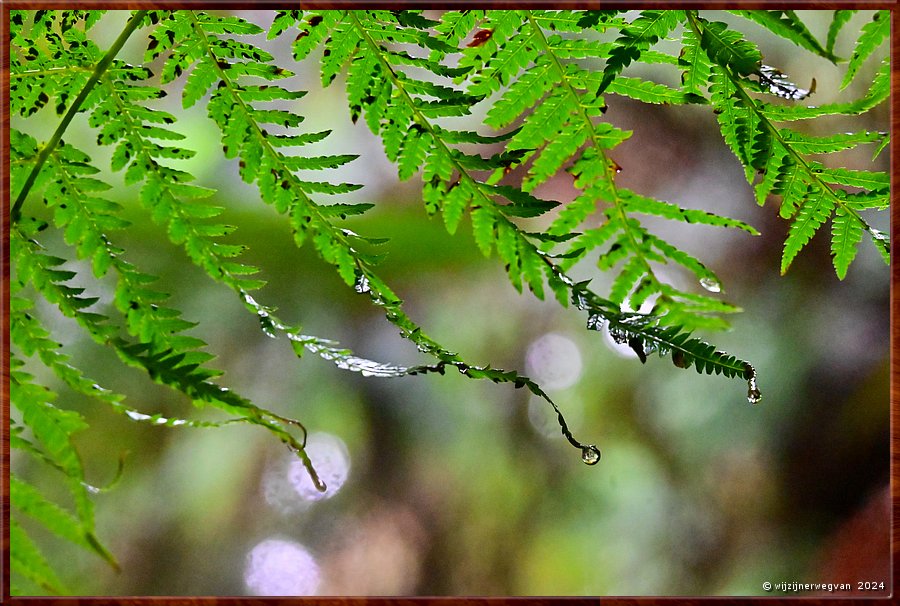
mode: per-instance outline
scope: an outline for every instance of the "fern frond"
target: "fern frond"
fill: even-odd
[[[696,223],[722,227],[738,228],[754,235],[760,234],[753,226],[741,221],[725,217],[706,211],[682,208],[672,203],[640,195],[621,187],[618,192],[625,204],[625,209],[632,213],[649,214],[690,223]]]
[[[890,32],[890,12],[886,10],[879,10],[874,15],[871,21],[862,27],[860,36],[857,40],[854,50],[850,58],[847,71],[841,83],[841,89],[846,88],[852,81],[860,68],[865,61],[883,42]]]
[[[657,353],[660,357],[670,355],[673,364],[681,368],[694,367],[698,373],[720,374],[726,377],[739,377],[748,382],[748,400],[754,405],[762,399],[757,386],[756,370],[749,363],[717,350],[711,345],[694,337],[679,326],[660,327],[657,323],[659,319],[656,315],[633,313],[610,313],[607,303],[586,289],[585,284],[574,284],[573,289],[573,304],[588,313],[587,329],[596,331],[607,330],[615,342],[629,345],[644,363],[650,353]]]
[[[173,312],[148,301],[159,300],[161,294],[139,287],[125,292],[133,298],[125,298],[126,324],[136,324],[140,342],[132,344],[118,335],[119,329],[104,316],[83,310],[96,301],[81,296],[83,289],[69,287],[64,284],[75,276],[74,272],[54,269],[65,261],[42,253],[37,243],[29,239],[17,229],[13,231],[11,239],[11,256],[15,259],[20,283],[30,282],[45,299],[58,307],[62,314],[75,320],[99,343],[112,347],[124,363],[144,370],[154,380],[184,394],[198,405],[210,405],[236,416],[242,421],[261,426],[273,433],[300,457],[317,487],[324,487],[315,472],[301,443],[285,428],[293,426],[304,427],[296,421],[284,418],[258,407],[243,397],[210,381],[221,372],[201,366],[214,356],[196,349],[205,343],[193,337],[173,335],[168,331],[178,329],[183,321]],[[130,278],[146,282],[150,279],[143,274],[132,274]],[[127,265],[121,276],[128,275],[130,270]],[[172,329],[167,328],[167,322],[171,322]]]
[[[822,112],[825,106],[807,111],[775,111],[772,106],[757,102],[746,92],[753,89],[752,83],[735,70],[733,74],[727,64],[729,57],[720,55],[720,50],[704,45],[711,60],[717,63],[711,87],[713,102],[719,111],[723,135],[747,170],[748,181],[752,182],[752,167],[762,172],[763,176],[757,187],[757,198],[761,205],[770,192],[782,195],[781,216],[792,220],[782,259],[782,274],[786,271],[797,254],[809,241],[821,225],[838,209],[858,223],[860,229],[866,231],[885,259],[889,259],[889,246],[885,237],[866,222],[856,209],[847,205],[845,192],[834,188],[831,184],[852,186],[887,195],[889,180],[885,173],[844,169],[826,169],[803,155],[836,151],[883,138],[879,133],[844,134],[827,137],[810,137],[785,128],[778,129],[771,123],[785,115],[797,119]],[[885,95],[887,71],[882,69],[868,96],[859,102],[829,107],[836,111],[851,113]],[[701,40],[708,30],[709,24],[689,11],[687,24]],[[834,227],[840,226],[840,232],[833,237],[843,243],[848,232],[842,218]],[[836,270],[841,273],[843,262],[849,258],[849,253],[841,252]],[[880,205],[876,200],[870,207]]]
[[[10,358],[10,399],[14,407],[21,412],[24,426],[28,427],[49,461],[63,472],[69,492],[74,502],[76,517],[54,516],[49,503],[44,499],[33,499],[34,493],[23,487],[25,501],[18,500],[15,505],[47,524],[51,530],[66,532],[72,526],[77,527],[78,544],[94,551],[114,564],[112,557],[94,536],[94,509],[84,479],[82,464],[71,440],[71,435],[87,427],[82,417],[77,413],[60,409],[52,404],[56,394],[33,381],[34,377],[21,369],[23,363],[13,354]],[[12,571],[26,576],[46,590],[55,593],[62,593],[62,587],[49,565],[23,529],[11,518],[10,523],[11,539]],[[11,478],[11,491],[21,488],[19,481]]]
[[[751,148],[753,129],[755,124],[754,117],[741,102],[737,94],[737,89],[725,71],[721,66],[717,65],[712,68],[710,83],[711,101],[715,108],[723,139],[745,168],[745,172],[748,182],[752,182],[753,178]]]
[[[10,54],[10,108],[12,113],[25,117],[31,116],[45,106],[53,107],[57,115],[63,115],[77,91],[82,90],[90,78],[94,66],[102,55],[95,43],[86,36],[85,32],[75,27],[76,22],[83,21],[87,29],[102,15],[99,11],[45,11],[38,13],[22,12],[11,15],[10,30],[12,46],[22,51]],[[125,75],[139,73],[143,69],[120,64],[110,67],[115,70],[123,70]],[[86,105],[96,101],[96,94]],[[28,19],[29,14],[34,16],[29,24]]]
[[[257,182],[264,200],[275,205],[278,210],[289,214],[298,246],[308,235],[322,259],[333,265],[347,283],[385,309],[387,319],[400,329],[402,336],[414,342],[420,350],[438,359],[438,365],[408,368],[376,363],[353,355],[349,350],[337,349],[328,341],[304,336],[295,328],[281,322],[266,309],[258,315],[272,337],[276,331],[286,333],[298,355],[305,348],[343,368],[376,376],[396,376],[443,370],[445,365],[453,365],[472,378],[488,378],[496,382],[513,382],[517,387],[526,386],[555,406],[533,381],[516,373],[473,366],[431,339],[401,309],[402,302],[373,271],[371,259],[358,250],[356,242],[366,240],[350,231],[336,227],[327,219],[336,213],[312,200],[311,193],[322,193],[294,175],[298,161],[289,159],[268,143],[268,134],[257,122],[259,116],[242,96],[242,91],[223,70],[219,75],[221,84],[210,100],[209,113],[221,126],[226,138],[239,132],[234,141],[242,141],[235,155],[259,157],[259,169],[244,173],[245,180]],[[435,130],[423,128],[429,108],[418,103],[406,92],[409,103],[385,117],[371,111],[366,118],[371,129],[382,134],[388,154],[401,165],[401,172],[420,164],[423,156],[430,155]],[[345,61],[356,55],[355,50],[345,48],[346,37],[337,43],[335,35],[352,21],[356,23],[359,39],[394,35],[395,30],[370,17],[363,28],[356,13],[333,15],[332,49],[335,43],[344,49],[336,53],[328,53],[328,57],[342,53]],[[506,211],[533,214],[541,211],[532,197],[516,198],[499,186],[493,190],[511,200]],[[471,182],[459,187],[459,202],[451,202],[447,206],[467,206],[475,193],[490,202],[490,195]],[[351,99],[367,86],[354,86],[354,77],[366,78],[374,65],[359,54],[354,60],[367,69],[351,70]],[[391,65],[409,65],[405,58],[379,53],[379,66],[392,71],[395,85],[401,82]],[[504,159],[485,159],[458,153],[452,157],[457,167],[467,162],[487,162],[492,169]],[[331,82],[341,61],[330,58],[323,62],[323,81]],[[443,95],[452,89],[433,86],[418,88],[426,94]],[[580,448],[589,448],[573,438],[560,417],[563,432],[572,444]],[[403,25],[393,13],[375,12],[380,19]],[[201,42],[210,36],[195,22],[194,29]],[[323,23],[325,18],[314,14],[306,16],[306,23]],[[452,229],[454,211],[445,209],[445,220]],[[418,128],[406,129],[412,116],[419,116]],[[431,63],[416,60],[415,67],[432,68]],[[457,72],[437,69],[434,74],[448,76]],[[448,179],[445,168],[432,168]],[[441,44],[423,43],[430,48],[441,48]],[[527,265],[516,271],[533,272]],[[462,140],[470,140],[471,136],[461,132]],[[424,145],[413,142],[410,137],[423,140]],[[421,34],[414,34],[413,39],[422,41]],[[425,25],[412,18],[415,26]]]
[[[509,82],[507,91],[485,120],[491,125],[508,125],[541,99],[529,121],[508,138],[507,152],[490,158],[461,152],[450,146],[457,141],[481,142],[468,135],[455,135],[453,129],[434,125],[416,100],[416,94],[426,88],[411,83],[412,75],[393,66],[388,59],[370,60],[384,55],[384,44],[368,23],[374,19],[390,19],[379,13],[349,13],[346,18],[355,21],[367,48],[357,51],[348,71],[348,90],[400,100],[406,107],[375,102],[366,109],[366,122],[375,133],[381,134],[389,158],[397,162],[403,177],[403,140],[412,132],[425,132],[431,141],[425,152],[424,200],[430,212],[441,208],[449,231],[454,231],[467,207],[472,209],[475,238],[483,252],[489,253],[495,246],[513,285],[518,290],[527,284],[537,296],[543,296],[545,280],[562,303],[567,303],[574,284],[552,260],[559,257],[567,267],[584,254],[583,246],[590,238],[576,238],[569,252],[551,256],[540,251],[536,243],[558,242],[565,231],[553,227],[548,234],[527,234],[509,220],[513,217],[539,215],[554,205],[526,193],[575,156],[571,170],[586,195],[561,214],[562,220],[579,222],[596,208],[598,193],[608,194],[615,209],[608,224],[624,232],[628,245],[615,244],[608,255],[601,256],[601,266],[634,255],[616,290],[626,294],[636,282],[633,300],[644,300],[663,286],[653,277],[649,261],[666,262],[666,253],[709,278],[713,274],[688,255],[659,240],[658,247],[634,244],[650,237],[635,219],[626,218],[626,205],[611,184],[616,166],[602,153],[628,136],[605,123],[594,124],[591,119],[600,115],[606,104],[594,91],[599,83],[590,72],[560,60],[572,53],[564,38],[544,34],[530,12],[522,13],[528,20],[519,30],[508,32],[507,39],[494,42],[497,28],[509,27],[509,20],[480,22],[491,27],[476,44],[464,49],[460,64],[473,65],[473,82],[467,93],[491,91],[497,82]],[[514,187],[490,185],[535,154],[521,190]],[[729,220],[711,219],[705,213],[688,211],[678,218],[725,224]],[[700,315],[693,325],[722,327],[722,320]],[[494,169],[494,175],[484,183],[471,172]],[[490,46],[504,57],[495,65],[483,47]],[[534,56],[527,69],[509,58]],[[562,75],[564,87],[547,93],[551,83]],[[679,304],[678,290],[672,289],[671,316]],[[605,46],[583,45],[578,48],[602,52]],[[715,310],[726,313],[737,309],[724,303]],[[643,90],[661,95],[661,90],[639,83]],[[699,309],[702,305],[683,299],[684,306]],[[383,83],[377,92],[371,92],[371,82]],[[618,309],[616,302],[608,301],[606,310]],[[531,46],[539,43],[541,52],[535,54]],[[451,94],[442,83],[439,94]],[[540,84],[539,92],[528,84]],[[493,75],[485,80],[481,71]],[[443,76],[431,69],[434,78]],[[679,98],[695,100],[679,93]]]

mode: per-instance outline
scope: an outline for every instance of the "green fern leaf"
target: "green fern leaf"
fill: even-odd
[[[875,13],[871,21],[862,27],[861,33],[849,61],[848,69],[841,83],[841,89],[845,88],[851,83],[859,69],[868,57],[879,47],[890,32],[890,12],[886,10],[880,10]]]
[[[622,71],[626,67],[633,61],[639,58],[642,52],[647,49],[661,39],[665,38],[676,26],[678,22],[680,11],[665,10],[661,11],[642,11],[639,17],[621,30],[621,35],[615,42],[614,47],[610,51],[603,74],[603,82],[597,92],[598,95],[605,90]]]
[[[834,207],[834,201],[823,195],[808,197],[800,207],[796,217],[792,223],[785,243],[782,257],[781,270],[782,275],[786,273],[793,260],[799,252],[811,239],[822,224],[830,217]]]
[[[808,29],[796,13],[790,10],[736,10],[731,12],[758,24],[775,34],[790,41],[799,46],[835,63],[839,59],[831,53],[832,45],[827,49],[823,47]]]
[[[820,165],[812,164],[812,168],[815,174],[825,182],[855,187],[859,187],[864,189],[882,193],[888,193],[890,186],[890,174],[878,171],[869,171],[840,168],[822,168]]]
[[[14,474],[10,474],[10,498],[16,509],[39,522],[45,527],[57,535],[90,551],[94,551],[114,567],[118,568],[115,558],[102,546],[90,530],[86,528],[80,521],[68,512],[49,500],[34,487],[22,480]]]
[[[449,234],[454,234],[460,221],[466,209],[472,201],[474,194],[469,184],[465,182],[461,182],[454,187],[452,187],[444,194],[443,207],[443,216],[446,228]]]
[[[546,266],[541,261],[540,257],[533,254],[531,249],[524,238],[518,238],[518,245],[519,247],[518,256],[520,260],[523,280],[528,284],[529,288],[538,299],[543,300],[544,296],[543,277],[543,268]]]
[[[558,202],[539,199],[528,193],[513,187],[496,185],[489,192],[499,194],[511,202],[497,207],[504,214],[508,216],[521,217],[534,217],[539,216],[559,205]]]
[[[838,34],[843,27],[852,17],[858,10],[835,10],[828,30],[826,42],[826,50],[830,53],[834,52],[834,47],[836,43]]]
[[[489,257],[492,249],[492,245],[496,238],[495,230],[496,220],[492,212],[480,207],[473,208],[471,215],[473,234],[477,245],[485,256]]]
[[[645,263],[641,257],[635,256],[629,259],[624,265],[619,273],[614,280],[610,290],[609,298],[614,302],[620,304],[624,303],[630,292],[646,273],[646,267]]]
[[[661,261],[671,260],[681,265],[695,274],[699,280],[716,284],[720,283],[716,275],[697,259],[691,255],[681,250],[662,239],[648,233],[645,238],[646,242],[651,245],[663,255]]]
[[[780,129],[780,137],[796,151],[802,154],[823,154],[837,152],[853,148],[864,143],[880,143],[887,139],[888,133],[873,131],[862,131],[855,133],[847,133],[822,137],[818,137],[807,135],[788,129]]]
[[[788,219],[793,217],[807,195],[808,189],[807,176],[791,157],[786,157],[780,168],[772,192],[782,196],[782,202],[779,213],[782,218]]]
[[[712,72],[710,86],[711,100],[716,109],[717,117],[724,140],[744,166],[749,182],[752,178],[752,163],[749,150],[751,137],[752,116],[742,104],[737,96],[737,90],[726,73],[718,66],[714,66]]]
[[[678,59],[678,65],[683,68],[681,80],[686,92],[701,96],[708,84],[711,74],[711,64],[697,37],[690,28],[685,28],[682,34],[682,50]]]
[[[772,152],[764,168],[761,172],[762,176],[754,188],[756,198],[757,202],[760,206],[764,205],[769,194],[773,191],[775,187],[784,162],[787,161],[787,151],[782,145],[777,145],[772,147]]]
[[[440,21],[435,27],[436,32],[438,32],[438,38],[446,43],[455,47],[474,29],[475,25],[484,15],[484,11],[480,10],[465,10],[463,11],[448,11],[442,15]]]
[[[10,568],[13,573],[19,573],[34,583],[44,591],[54,594],[61,594],[65,593],[63,586],[50,565],[37,546],[30,538],[15,518],[10,518],[9,525]]]
[[[552,65],[547,57],[541,57],[536,64],[506,89],[498,101],[489,108],[485,121],[486,124],[495,128],[500,128],[508,125],[515,121],[523,112],[532,107],[543,97],[552,80],[551,71]]]
[[[52,403],[56,396],[53,392],[34,383],[32,376],[20,370],[11,370],[10,379],[10,399],[13,404],[22,414],[23,422],[30,430],[50,460],[64,472],[70,493],[73,498],[77,516],[81,523],[89,532],[93,531],[94,521],[93,506],[84,482],[84,475],[80,459],[71,441],[71,435],[87,427],[86,423],[78,413],[57,408]],[[15,366],[20,368],[21,362],[17,360]]]
[[[711,22],[698,18],[697,21],[704,25],[700,41],[701,45],[711,60],[732,70],[737,75],[746,76],[757,72],[761,63],[762,57],[756,46],[746,40],[738,33],[728,28],[726,24],[721,22]]]
[[[647,103],[669,105],[692,103],[706,103],[705,99],[697,94],[685,93],[663,85],[635,78],[620,76],[613,81],[607,88],[607,92],[632,98]]]
[[[624,188],[619,188],[618,194],[625,204],[625,208],[632,213],[650,214],[670,219],[683,221],[689,223],[696,223],[724,227],[738,228],[754,235],[759,235],[758,231],[753,227],[741,221],[725,217],[706,211],[682,208],[672,203],[642,196]]]
[[[858,220],[840,207],[837,207],[832,222],[832,239],[831,248],[835,270],[839,279],[843,280],[846,276],[847,270],[857,253],[859,243],[862,237],[862,226]]]

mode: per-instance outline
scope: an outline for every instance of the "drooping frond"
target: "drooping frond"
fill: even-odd
[[[431,73],[426,81],[404,60],[393,62],[390,44],[399,37],[381,32],[394,32],[401,26],[388,12],[347,13],[326,41],[326,56],[336,54],[327,44],[339,44],[349,64],[347,85],[352,109],[356,98],[372,100],[364,116],[372,131],[382,136],[388,157],[396,162],[404,178],[404,155],[415,149],[416,162],[424,162],[424,200],[429,211],[442,210],[448,229],[454,231],[466,210],[470,210],[476,243],[486,255],[495,247],[517,288],[526,283],[536,295],[543,296],[543,280],[564,304],[573,296],[574,285],[555,260],[568,264],[583,253],[577,248],[554,255],[541,251],[542,246],[570,239],[571,234],[525,232],[514,222],[514,218],[539,216],[556,205],[529,194],[535,186],[556,172],[589,138],[595,147],[587,149],[576,169],[585,173],[595,165],[613,170],[613,164],[604,157],[602,162],[589,162],[598,149],[612,148],[628,135],[601,122],[595,126],[589,118],[602,114],[602,99],[571,90],[545,97],[550,82],[560,73],[574,81],[581,75],[579,90],[596,89],[595,74],[560,59],[609,52],[610,44],[573,44],[571,39],[546,33],[537,23],[553,23],[562,12],[538,11],[525,13],[523,27],[490,46],[498,32],[509,26],[508,15],[498,15],[495,23],[490,12],[476,24],[472,43],[464,48],[458,66],[471,66],[472,77],[459,76],[438,64],[417,62],[415,66]],[[502,129],[539,101],[540,120],[532,118],[520,129],[492,138],[450,128],[446,120],[436,125],[435,117],[453,117],[454,113],[432,115],[423,108],[451,104],[461,93],[452,85],[461,78],[469,84],[465,92],[476,99],[508,84],[507,91],[488,113],[487,123]],[[718,321],[711,315],[737,310],[732,306],[702,295],[684,294],[663,283],[647,289],[645,279],[633,294],[634,300],[645,300],[650,293],[662,294],[654,321],[665,321],[677,314],[689,322],[713,325]],[[673,260],[701,273],[704,283],[718,283],[711,272],[690,256],[658,238],[647,238],[647,251],[631,262],[613,293],[624,297],[645,271],[646,259]],[[630,89],[665,100],[702,101],[702,96],[671,95],[665,87],[627,78],[620,83],[622,91]],[[653,212],[685,220],[724,225],[730,221],[703,213],[661,204]],[[534,155],[535,147],[544,149],[534,160],[522,188],[495,185],[500,178]],[[456,144],[490,144],[508,139],[505,152],[488,157],[460,151]],[[430,59],[441,58],[440,46],[419,29],[401,39],[431,50]],[[593,175],[592,195],[609,188],[608,175]],[[572,131],[559,134],[546,127],[562,118]],[[615,319],[620,312],[618,303],[608,302],[601,311]],[[323,61],[324,82],[332,79],[334,65]],[[379,99],[399,99],[407,106],[401,110]],[[325,22],[316,15],[306,15],[302,23]],[[343,46],[348,36],[357,40],[355,50]],[[573,109],[594,99],[586,114]],[[391,27],[372,25],[372,21],[390,21]],[[596,197],[583,206],[593,213]],[[419,95],[437,96],[437,102],[420,99]],[[576,20],[562,18],[561,24],[568,27]],[[633,230],[637,221],[630,219],[624,225]]]
[[[378,256],[363,252],[363,247],[381,244],[384,240],[363,237],[334,223],[339,217],[366,212],[372,205],[321,204],[316,197],[348,192],[360,187],[352,184],[333,184],[330,180],[310,181],[298,171],[320,171],[341,166],[357,156],[309,156],[285,154],[283,148],[295,149],[326,138],[327,132],[295,134],[292,130],[303,122],[303,117],[286,110],[269,109],[256,104],[301,98],[305,92],[286,90],[274,84],[252,85],[245,82],[246,77],[260,78],[270,82],[290,75],[287,71],[264,63],[272,58],[255,52],[251,47],[241,46],[243,55],[221,55],[217,49],[225,48],[220,34],[254,33],[251,27],[239,26],[231,30],[229,23],[211,19],[201,13],[184,12],[170,16],[171,22],[163,22],[154,38],[161,41],[169,30],[183,28],[188,47],[201,49],[191,54],[173,48],[167,63],[174,60],[181,73],[189,72],[188,82],[198,69],[212,69],[216,75],[197,78],[214,88],[207,111],[223,132],[223,150],[227,158],[240,158],[240,173],[245,182],[256,183],[264,200],[289,217],[297,245],[310,239],[321,258],[335,268],[344,281],[385,309],[386,317],[424,352],[438,359],[437,368],[452,364],[468,376],[537,387],[529,378],[503,370],[500,375],[485,373],[429,338],[402,310],[402,302],[374,271]],[[417,372],[360,358],[348,350],[334,347],[329,341],[303,335],[299,327],[291,326],[274,316],[273,309],[260,305],[247,294],[244,302],[255,309],[265,333],[273,337],[285,333],[298,355],[307,349],[345,369],[377,376],[400,376]],[[320,38],[330,25],[340,29],[342,21],[333,14],[317,15],[291,11],[279,14],[272,31],[281,32],[293,22],[302,31],[294,45],[295,54],[303,56],[305,40],[313,30]],[[396,128],[382,135],[389,153],[411,159],[404,170],[416,170],[428,141],[414,141],[401,135]],[[340,58],[354,56],[354,36],[344,36],[327,50],[323,66],[323,81],[330,82],[341,67]],[[455,115],[471,98],[462,96],[462,101],[444,99],[414,107],[416,111],[430,116]],[[527,216],[536,212],[534,199],[511,196],[505,212]],[[398,23],[414,28],[408,39],[419,40],[418,27],[431,25],[430,21],[400,15]],[[429,66],[429,62],[398,51],[391,59],[402,65]],[[269,127],[289,128],[287,134],[270,134]],[[362,94],[348,83],[352,113],[354,95]],[[444,75],[456,75],[459,70],[447,70]],[[199,93],[191,92],[188,100],[192,102]],[[429,95],[440,87],[426,87]],[[568,434],[573,445],[584,447]],[[391,34],[406,39],[403,31]],[[441,48],[441,44],[431,41],[429,46]],[[377,100],[366,98],[366,103],[376,104]],[[369,34],[374,35],[379,31],[373,26]],[[387,35],[392,30],[382,29],[380,34]],[[230,39],[226,46],[238,44]]]

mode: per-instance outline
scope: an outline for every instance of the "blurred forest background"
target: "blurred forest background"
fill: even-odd
[[[589,468],[564,440],[547,406],[510,386],[466,379],[456,373],[390,379],[363,378],[309,354],[298,361],[285,338],[270,340],[234,294],[207,279],[139,208],[136,187],[121,187],[121,175],[108,176],[113,197],[130,209],[134,225],[116,237],[128,260],[156,275],[186,318],[200,323],[192,333],[209,342],[226,385],[279,413],[299,419],[312,431],[310,454],[332,489],[316,495],[283,446],[259,428],[238,425],[206,430],[146,426],[69,393],[42,370],[38,377],[61,394],[60,404],[83,412],[91,426],[77,438],[90,483],[104,485],[114,477],[120,456],[125,456],[124,473],[112,489],[96,496],[98,535],[122,563],[118,574],[95,556],[33,529],[72,592],[83,595],[227,595],[231,594],[446,595],[765,595],[761,583],[889,581],[889,271],[868,241],[842,283],[830,265],[828,230],[821,232],[782,278],[777,271],[787,227],[772,203],[760,209],[708,106],[658,107],[608,95],[608,121],[635,134],[611,154],[622,168],[619,182],[635,191],[746,220],[763,232],[760,238],[710,227],[658,224],[660,233],[705,261],[723,280],[723,298],[744,308],[728,333],[702,335],[720,348],[756,364],[764,400],[757,406],[748,405],[745,382],[683,371],[653,355],[645,365],[600,333],[586,331],[582,314],[513,290],[497,257],[483,258],[465,225],[451,238],[439,217],[426,217],[417,178],[402,183],[364,123],[351,124],[340,79],[327,90],[318,85],[318,51],[284,85],[311,91],[298,105],[307,130],[335,130],[315,153],[359,153],[362,158],[341,169],[341,178],[367,186],[341,201],[372,201],[377,208],[349,226],[365,235],[390,238],[380,272],[405,301],[408,312],[433,338],[472,361],[525,372],[541,383],[563,410],[576,437],[602,447],[602,462]],[[219,136],[202,103],[186,112],[172,90],[157,106],[173,113],[197,157],[183,166],[218,192],[213,202],[228,208],[224,221],[240,226],[230,241],[250,245],[244,261],[261,267],[268,285],[256,296],[286,320],[379,361],[416,364],[427,360],[309,248],[294,248],[288,224],[238,177],[236,162],[221,160]],[[76,364],[146,414],[219,419],[123,365],[44,302],[37,309]],[[724,13],[713,13],[759,44],[767,64],[778,67],[802,87],[817,79],[816,104],[861,97],[884,47],[848,91],[837,91],[844,70]],[[889,128],[888,103],[857,119],[818,119],[802,125],[815,134]],[[56,473],[11,453],[16,472],[53,494]],[[47,107],[32,120],[13,119],[13,126],[46,141],[60,119]],[[102,48],[109,47],[128,15],[110,12],[92,33]],[[823,158],[824,163],[870,169],[871,146]],[[65,141],[93,151],[96,137],[81,114],[65,134]],[[670,65],[635,65],[628,70],[676,87],[680,74]],[[835,52],[848,57],[860,26],[872,16],[864,10],[841,33]],[[541,188],[536,195],[565,202],[574,195],[565,173]],[[139,64],[148,39],[142,29],[128,42],[120,58]],[[810,29],[824,41],[831,12],[800,12]],[[604,294],[609,279],[588,263],[573,272]],[[257,37],[282,66],[292,64],[285,41]],[[266,29],[272,12],[237,12]],[[110,291],[93,284],[89,292],[110,306]],[[102,147],[94,164],[106,168],[111,149]],[[888,230],[888,215],[870,217],[875,227]],[[689,278],[673,269],[666,277],[677,283]],[[888,171],[887,151],[873,168]]]

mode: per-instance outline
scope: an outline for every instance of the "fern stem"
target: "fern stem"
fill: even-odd
[[[49,141],[41,151],[34,167],[28,176],[11,210],[10,220],[12,225],[17,222],[21,214],[21,208],[37,177],[47,159],[60,142],[63,135],[72,120],[102,75],[109,67],[116,56],[130,36],[140,25],[148,10],[137,10],[128,22],[123,30],[106,53],[94,68],[90,77],[72,104]]]
[[[834,192],[831,185],[822,180],[803,157],[784,139],[779,130],[771,122],[759,108],[757,104],[742,85],[740,79],[735,77],[731,70],[725,65],[716,62],[715,58],[709,57],[726,75],[734,86],[743,103],[752,110],[764,127],[786,151],[789,156],[803,169],[842,210],[859,222],[863,229],[870,235],[877,246],[883,246],[890,254],[889,245],[884,240],[882,235],[872,228],[858,212],[850,206]],[[685,11],[689,25],[698,40],[702,37],[702,25],[698,22],[695,11]]]

